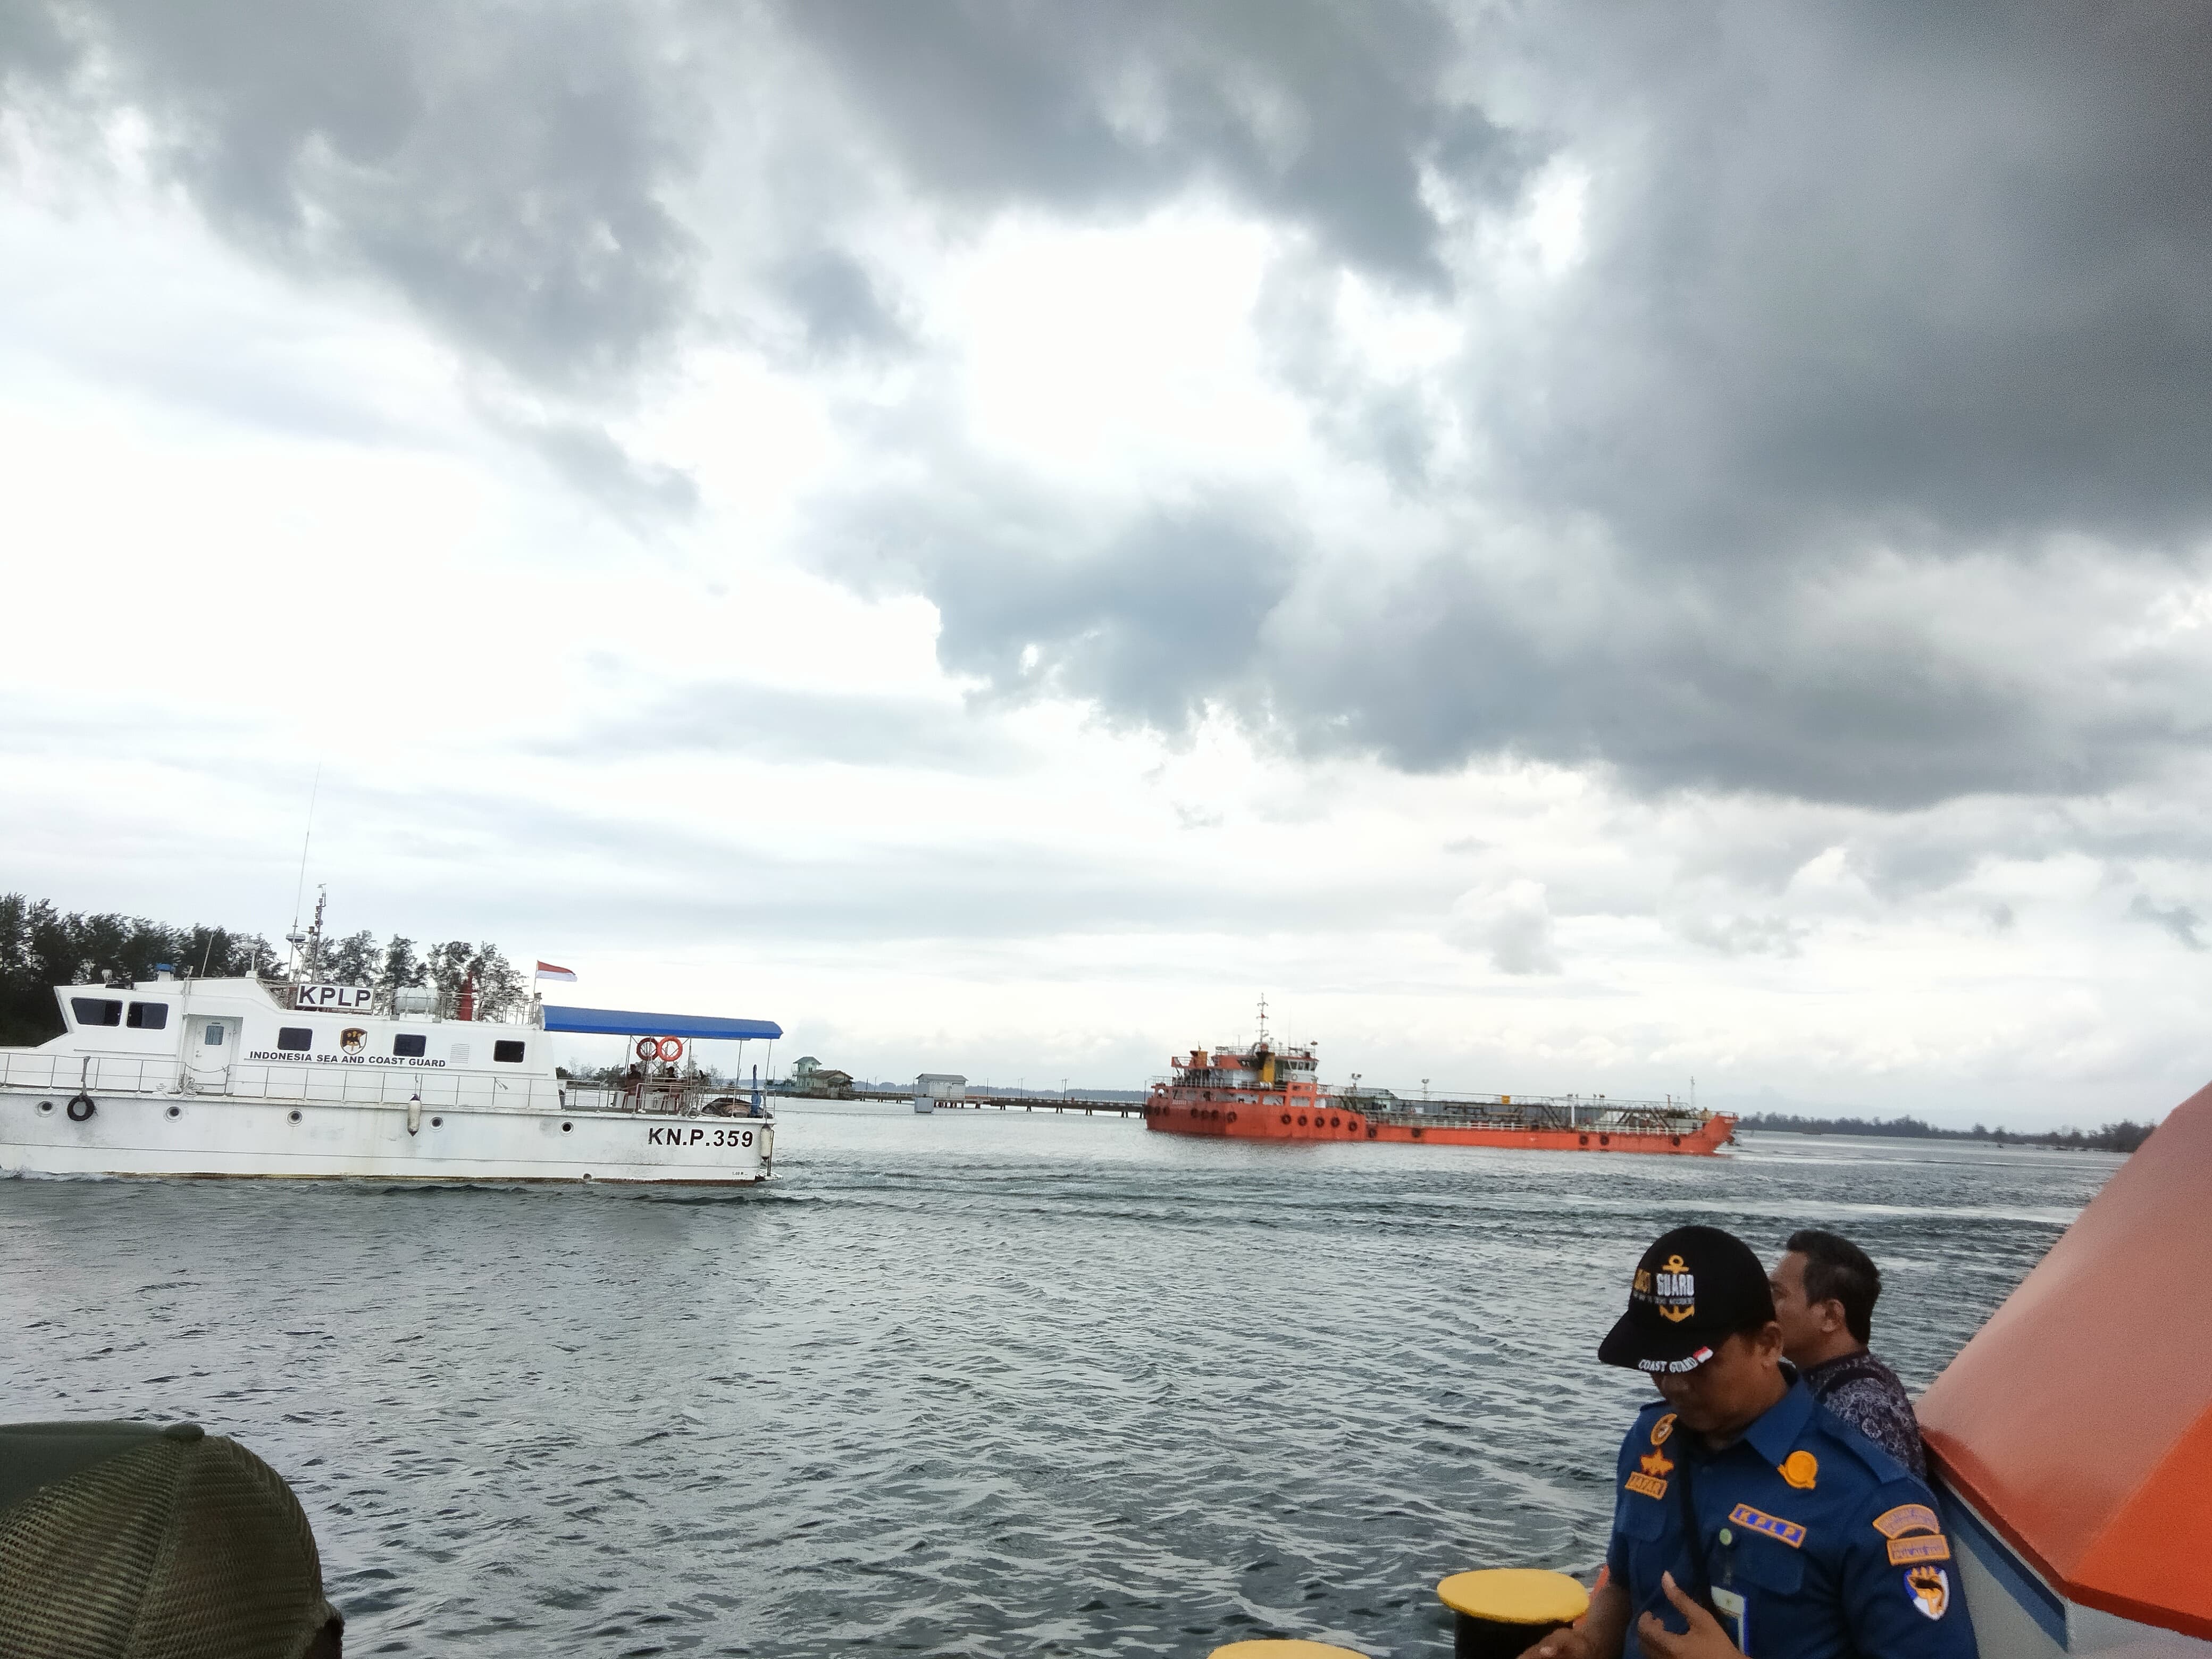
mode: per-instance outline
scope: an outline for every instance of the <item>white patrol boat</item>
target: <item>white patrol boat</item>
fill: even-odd
[[[234,979],[179,980],[163,972],[155,981],[57,987],[65,1032],[37,1048],[0,1048],[0,1174],[746,1185],[771,1175],[775,1122],[756,1091],[749,1097],[676,1073],[686,1040],[778,1037],[775,1023],[533,1005],[528,1024],[484,1021],[433,1015],[428,994],[398,994],[394,1012],[374,1013],[367,987]],[[628,1074],[609,1084],[580,1083],[557,1075],[547,1039],[556,1032],[639,1037]]]

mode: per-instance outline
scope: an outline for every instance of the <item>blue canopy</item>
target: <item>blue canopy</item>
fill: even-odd
[[[677,1014],[629,1012],[546,1005],[544,1009],[544,1029],[549,1032],[665,1036],[696,1039],[772,1039],[782,1036],[782,1028],[774,1022]]]

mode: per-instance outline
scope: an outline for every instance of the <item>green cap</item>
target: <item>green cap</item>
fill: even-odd
[[[218,1652],[231,1659],[337,1659],[343,1620],[324,1597],[319,1549],[300,1503],[280,1475],[232,1439],[207,1435],[196,1425],[94,1422],[0,1425],[0,1629],[9,1632],[11,1651],[111,1656],[118,1659],[184,1659]]]

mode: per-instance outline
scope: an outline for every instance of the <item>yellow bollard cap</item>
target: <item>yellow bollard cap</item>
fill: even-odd
[[[1450,1609],[1475,1619],[1505,1624],[1546,1625],[1569,1623],[1582,1617],[1589,1609],[1589,1594],[1581,1583],[1566,1574],[1546,1570],[1507,1568],[1465,1571],[1444,1578],[1437,1588],[1440,1600]]]
[[[1365,1659],[1353,1650],[1319,1643],[1297,1639],[1262,1639],[1233,1643],[1213,1650],[1208,1659]]]

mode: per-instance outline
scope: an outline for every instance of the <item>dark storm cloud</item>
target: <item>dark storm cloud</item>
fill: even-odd
[[[1445,93],[1458,45],[1453,24],[1438,8],[1413,0],[1374,0],[1352,7],[1317,0],[1100,0],[1073,6],[1029,0],[793,0],[781,11],[789,27],[812,45],[860,119],[878,132],[907,178],[933,195],[993,210],[1012,202],[1079,213],[1143,206],[1193,183],[1212,184],[1267,215],[1306,227],[1334,256],[1367,271],[1431,289],[1447,286],[1433,211],[1422,195],[1423,169],[1441,170],[1479,194],[1510,195],[1525,170],[1529,148]]]
[[[1097,673],[1096,636],[1065,619],[1098,617],[1121,638],[1177,641],[1205,567],[1236,589],[1267,526],[1218,513],[1182,540],[1170,580],[1146,588],[1136,548],[1097,561],[1015,554],[981,521],[963,538],[933,526],[916,582],[944,613],[943,659],[1011,691],[1050,686],[1170,727],[1211,704],[1308,753],[1355,749],[1420,770],[1498,755],[1607,767],[1638,790],[1717,787],[1904,809],[1966,793],[2089,793],[2149,777],[2204,750],[2208,678],[2191,636],[2141,628],[2165,586],[2201,580],[2212,503],[2212,12],[2178,4],[1917,9],[1875,4],[1698,9],[1639,21],[1612,8],[1548,9],[1481,21],[1470,64],[1518,154],[1547,155],[1587,179],[1582,260],[1547,288],[1516,292],[1472,246],[1453,268],[1475,342],[1455,374],[1434,379],[1474,437],[1474,461],[1440,469],[1431,441],[1443,414],[1416,388],[1364,378],[1356,350],[1331,338],[1327,262],[1273,285],[1259,320],[1324,440],[1443,519],[1479,502],[1485,525],[1417,566],[1397,547],[1310,540],[1284,578],[1241,589],[1267,604],[1194,651],[1161,649],[1131,677]],[[939,186],[1089,207],[1129,162],[1066,95],[1062,63],[1109,84],[1113,63],[1076,48],[1043,67],[1024,54],[1022,11],[991,11],[998,52],[980,56],[948,136],[884,93],[908,165]],[[1413,273],[1432,240],[1330,242],[1336,262]],[[954,84],[921,48],[912,99]],[[879,523],[886,541],[908,538],[909,504],[893,495]],[[862,9],[832,8],[848,61]],[[1377,128],[1408,157],[1420,144],[1404,124]],[[2037,611],[2078,623],[2078,639],[2033,624]],[[1503,522],[1522,550],[1502,556],[1485,544]],[[1071,502],[1066,534],[1103,539]],[[1029,158],[991,171],[977,158],[1006,148]],[[1945,592],[1928,579],[1954,566],[1975,573]]]
[[[2133,637],[2160,583],[2202,580],[2212,485],[2212,10],[2179,0],[1812,5],[1443,7],[1407,0],[791,0],[739,14],[649,6],[192,6],[112,0],[0,13],[11,101],[145,117],[155,159],[234,240],[295,265],[388,283],[461,347],[553,396],[617,399],[703,314],[708,251],[728,240],[736,313],[763,305],[793,319],[796,362],[924,352],[892,266],[855,252],[854,226],[888,209],[961,231],[1010,210],[1095,223],[1198,191],[1291,233],[1255,321],[1333,453],[1428,514],[1428,531],[1367,546],[1291,521],[1296,503],[1188,481],[1106,517],[962,453],[957,433],[878,439],[897,488],[848,489],[818,521],[817,556],[855,584],[905,583],[937,604],[945,665],[1007,696],[1066,695],[1172,731],[1217,707],[1304,753],[1356,749],[1416,769],[1503,755],[1606,767],[1638,789],[1735,789],[1897,808],[1975,793],[2094,793],[2202,755],[2206,675],[2185,637]],[[1466,320],[1472,343],[1451,369],[1388,380],[1336,331],[1331,300],[1346,270]],[[638,514],[686,503],[688,485],[622,455],[584,410],[546,423],[531,441],[583,486]],[[1586,180],[1580,261],[1533,284],[1499,251],[1535,179]],[[1864,601],[1968,560],[2002,568],[1948,598],[1987,613],[1979,636]],[[710,210],[684,191],[723,142],[757,171]],[[2081,638],[2055,641],[2022,620],[2037,610],[2081,617]]]
[[[1639,791],[1693,787],[1767,792],[1810,799],[1909,809],[1961,793],[2090,793],[2148,774],[2206,740],[2208,721],[2176,712],[2212,707],[2212,677],[2194,652],[2099,653],[2094,641],[2060,650],[2039,639],[2014,651],[1962,649],[1958,635],[1892,609],[1855,619],[1834,582],[1790,581],[1770,569],[1722,580],[1705,571],[1650,561],[1607,568],[1579,599],[1573,583],[1502,579],[1473,559],[1442,558],[1364,594],[1349,591],[1284,619],[1272,638],[1297,645],[1295,673],[1262,673],[1260,714],[1288,741],[1310,750],[1364,750],[1411,770],[1444,769],[1480,752],[1571,764],[1605,763]],[[1987,596],[1972,584],[1944,594],[1941,602],[1966,608]],[[2081,611],[2085,629],[2109,620]]]
[[[368,274],[392,285],[454,340],[532,380],[605,388],[646,361],[693,316],[709,219],[684,223],[675,204],[732,118],[788,129],[766,164],[805,176],[751,181],[793,223],[769,222],[763,287],[797,310],[811,341],[831,352],[897,338],[896,307],[861,264],[823,239],[859,188],[831,166],[809,172],[809,104],[839,106],[929,201],[988,213],[1021,201],[1056,211],[1136,210],[1201,181],[1312,232],[1340,258],[1407,282],[1442,281],[1421,169],[1446,168],[1465,190],[1510,193],[1526,168],[1516,141],[1439,90],[1452,58],[1453,28],[1422,0],[1381,0],[1352,11],[1314,0],[1121,0],[1075,8],[999,0],[916,6],[890,0],[815,0],[756,9],[763,33],[728,13],[681,3],[360,6],[329,0],[275,7],[229,0],[183,8],[148,0],[35,0],[0,15],[0,77],[82,137],[122,110],[144,118],[155,158],[219,228],[259,251],[314,268]],[[789,85],[778,36],[805,42],[814,83]]]
[[[2086,592],[2077,572],[1985,564],[1912,599],[1887,592],[1888,569],[1840,562],[1812,574],[1778,568],[1723,574],[1653,556],[1578,567],[1571,552],[1528,563],[1468,543],[1422,561],[1329,556],[1284,505],[1224,492],[1123,519],[1043,496],[940,453],[926,483],[841,500],[811,532],[825,569],[857,586],[924,592],[940,612],[939,660],[1000,696],[1071,696],[1168,732],[1185,732],[1208,709],[1226,712],[1279,747],[1310,756],[1370,753],[1410,772],[1447,770],[1485,754],[1604,769],[1639,793],[1711,788],[1905,811],[1969,794],[2082,796],[2155,775],[2203,749],[2212,726],[2212,667],[2186,634],[2168,641],[2131,639],[2155,581]],[[2068,599],[2069,625],[2021,632],[1991,597],[2039,580]]]
[[[1599,510],[1637,539],[1692,556],[1759,559],[1832,536],[1879,531],[1939,544],[2077,530],[2133,542],[2197,534],[2212,500],[2212,286],[2201,278],[2212,253],[2212,10],[2185,3],[1899,5],[1732,7],[1632,22],[1609,7],[1583,13],[1578,33],[1589,52],[1544,88],[1565,149],[1590,166],[1589,258],[1498,365],[1492,430],[1530,495]]]
[[[1057,501],[1025,491],[1018,481],[983,474],[961,477],[946,471],[929,485],[841,503],[815,532],[830,569],[861,587],[921,589],[940,610],[939,659],[953,672],[980,679],[1002,696],[1062,696],[1092,701],[1111,714],[1178,731],[1249,680],[1261,627],[1291,584],[1301,544],[1292,531],[1250,501],[1223,495],[1160,505],[1103,535],[1066,521]]]
[[[684,54],[661,27],[662,9],[596,6],[358,5],[327,0],[273,7],[233,0],[179,7],[154,0],[89,0],[30,7],[0,40],[17,84],[92,118],[128,108],[144,117],[155,163],[185,187],[211,222],[242,243],[298,267],[374,276],[392,286],[450,337],[528,380],[566,386],[605,385],[635,368],[687,314],[699,244],[662,201],[663,187],[687,172],[705,131],[705,108]]]

